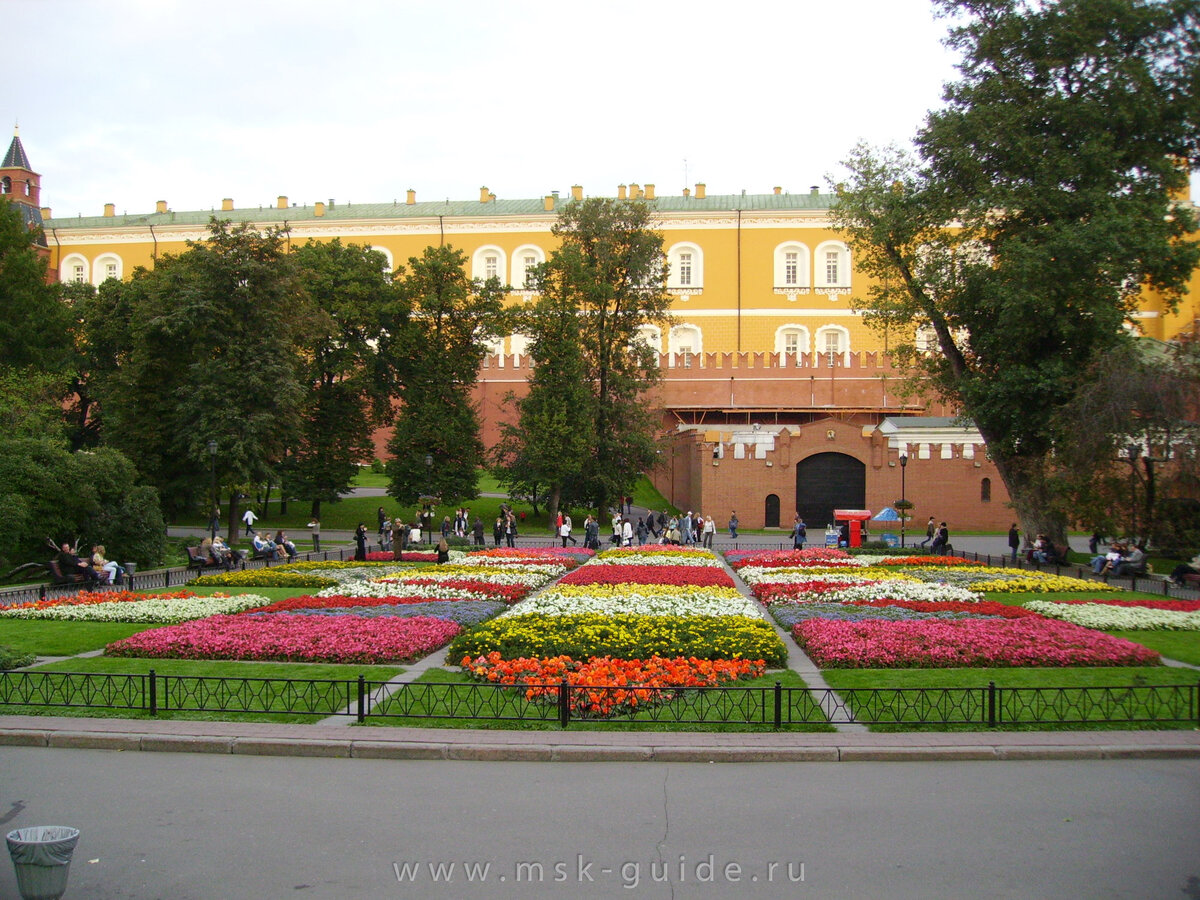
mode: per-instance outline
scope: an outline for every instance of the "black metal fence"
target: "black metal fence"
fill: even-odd
[[[151,716],[164,713],[191,712],[355,718],[360,724],[369,721],[544,722],[566,727],[573,721],[608,721],[689,725],[729,725],[785,728],[853,723],[914,728],[933,726],[970,726],[990,728],[1010,726],[1200,725],[1200,684],[1005,688],[992,682],[982,687],[813,689],[799,687],[734,685],[677,689],[635,686],[570,685],[566,682],[505,685],[470,683],[378,682],[365,679],[299,679],[161,675],[152,670],[144,674],[112,674],[15,671],[0,673],[0,706],[14,712],[60,708],[128,710]]]

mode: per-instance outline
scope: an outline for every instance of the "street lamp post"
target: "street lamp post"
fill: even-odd
[[[211,501],[210,540],[215,540],[217,528],[217,495],[215,473],[215,462],[218,446],[216,440],[210,439],[207,443],[210,459],[210,479]]]
[[[1128,534],[1131,540],[1136,540],[1137,536],[1137,468],[1138,460],[1141,454],[1141,447],[1136,444],[1130,444],[1127,449],[1127,453],[1131,468],[1130,483],[1130,525]]]
[[[906,488],[906,469],[908,461],[908,455],[903,453],[899,457],[899,462],[901,467],[902,477],[901,506],[901,548],[905,548],[905,530],[907,511]]]

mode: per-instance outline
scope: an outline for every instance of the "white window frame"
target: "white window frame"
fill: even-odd
[[[815,337],[814,347],[816,352],[825,357],[828,362],[832,363],[832,358],[836,353],[842,363],[846,363],[850,350],[850,334],[848,329],[842,326],[834,325],[828,325],[818,328]],[[827,349],[829,338],[836,335],[838,340],[838,348],[835,352]]]
[[[495,275],[499,280],[501,284],[507,284],[507,257],[504,250],[494,245],[483,245],[475,250],[472,256],[472,277],[481,281],[486,281],[489,276],[487,272],[488,257],[495,256]]]
[[[703,334],[699,326],[692,324],[674,325],[670,330],[668,338],[668,349],[672,365],[675,363],[676,356],[682,354],[689,354],[682,360],[683,368],[690,368],[692,364],[692,359],[703,354]]]
[[[662,331],[659,326],[650,324],[645,324],[638,327],[634,340],[640,342],[658,354],[662,354]]]
[[[851,254],[846,244],[840,241],[827,241],[819,244],[814,253],[815,266],[814,278],[815,292],[833,296],[850,293],[852,283]],[[827,255],[831,253],[835,255],[837,270],[835,279],[828,278]]]
[[[515,291],[527,294],[532,294],[533,290],[528,283],[528,271],[531,266],[528,260],[532,258],[534,266],[544,263],[546,259],[545,252],[535,244],[525,244],[516,248],[512,254],[512,286]]]
[[[106,252],[97,257],[91,268],[93,283],[97,287],[109,277],[108,268],[111,264],[116,266],[115,275],[111,276],[120,280],[123,276],[123,261],[119,255],[110,252]]]
[[[811,292],[812,279],[811,274],[811,251],[805,243],[790,241],[776,245],[773,255],[773,284],[775,293],[788,296],[789,300],[794,301],[797,295],[807,294]],[[789,254],[795,254],[796,276],[793,282],[788,282]]]
[[[672,245],[667,252],[667,258],[669,269],[667,284],[667,291],[684,297],[701,293],[704,285],[704,259],[703,252],[699,246],[690,242],[682,242]],[[683,280],[685,254],[689,256],[687,271],[689,276],[686,285]]]
[[[88,259],[79,253],[69,253],[60,263],[61,280],[68,283],[89,283],[90,265]]]
[[[778,328],[775,333],[775,354],[788,355],[787,345],[787,337],[794,334],[797,339],[797,347],[793,354],[798,358],[802,354],[807,354],[810,350],[810,333],[807,326],[795,323],[788,323]]]

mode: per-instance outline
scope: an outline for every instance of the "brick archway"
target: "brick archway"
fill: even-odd
[[[799,462],[796,467],[796,510],[810,528],[821,528],[833,522],[833,510],[837,508],[848,509],[860,509],[866,506],[865,464],[854,457],[840,453],[828,452],[813,455]]]

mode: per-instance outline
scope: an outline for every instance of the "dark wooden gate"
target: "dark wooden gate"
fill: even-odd
[[[810,531],[822,528],[833,521],[834,508],[851,509],[865,508],[865,464],[851,456],[839,453],[828,452],[814,455],[803,460],[796,466],[796,510],[805,521]]]

